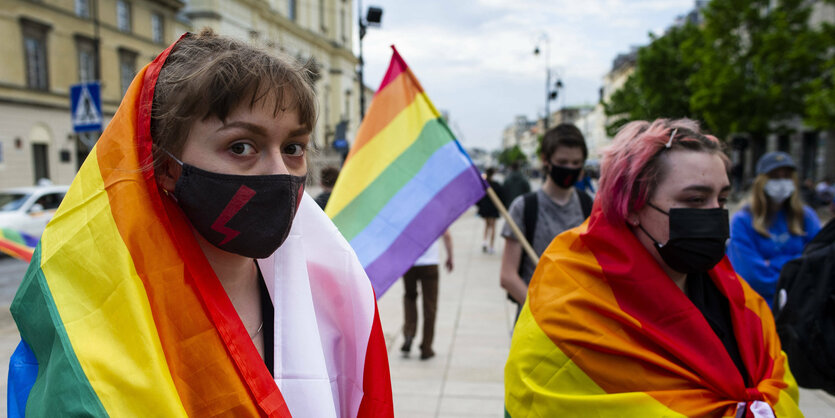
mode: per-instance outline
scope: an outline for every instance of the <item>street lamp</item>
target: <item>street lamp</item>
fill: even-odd
[[[548,35],[543,32],[539,37],[533,53],[538,56],[541,52],[540,45],[544,44],[545,51],[546,87],[544,127],[546,131],[549,127],[550,115],[550,101],[554,100],[557,98],[559,91],[563,86],[562,81],[558,78],[552,88],[551,81],[552,70],[550,67],[550,55],[549,57],[550,41]]]
[[[358,0],[358,5],[359,41],[359,66],[358,70],[359,82],[359,91],[361,120],[364,119],[365,109],[365,102],[363,72],[364,62],[362,48],[362,41],[366,33],[368,27],[380,27],[383,10],[380,7],[370,6],[364,19],[362,15],[362,1]]]

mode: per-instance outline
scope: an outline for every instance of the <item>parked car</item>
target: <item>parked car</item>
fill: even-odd
[[[47,224],[56,211],[69,187],[60,185],[48,185],[46,186],[23,187],[0,190],[0,228],[10,228],[36,237],[40,237]]]

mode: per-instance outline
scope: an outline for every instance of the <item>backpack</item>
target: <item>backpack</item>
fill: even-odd
[[[775,322],[782,346],[788,357],[790,368],[798,384],[803,387],[822,389],[835,396],[835,222],[829,222],[807,246],[800,257],[785,264],[782,270],[778,283],[775,303]]]
[[[524,202],[523,215],[523,221],[525,229],[525,238],[532,247],[538,215],[538,205],[537,192],[533,191],[523,195]],[[588,218],[590,216],[593,204],[593,199],[584,191],[577,190],[577,193],[584,218]],[[518,269],[519,276],[521,276],[524,263],[528,256],[523,249]],[[508,292],[507,298],[512,301],[516,302]]]

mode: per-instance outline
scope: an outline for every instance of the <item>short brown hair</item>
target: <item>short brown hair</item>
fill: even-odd
[[[580,148],[583,153],[583,160],[587,159],[588,155],[588,149],[584,137],[579,129],[575,125],[568,123],[562,123],[546,132],[542,142],[540,154],[544,160],[548,161],[555,152],[560,147]]]
[[[281,56],[238,40],[216,34],[210,29],[204,29],[198,34],[190,34],[178,41],[167,58],[161,70],[155,87],[151,116],[151,134],[154,147],[153,154],[155,169],[162,162],[166,151],[176,155],[180,154],[189,131],[195,121],[215,116],[222,121],[238,106],[248,101],[250,106],[269,97],[275,97],[275,113],[292,109],[297,110],[302,124],[312,131],[316,120],[316,102],[311,80],[312,62],[302,64],[286,56]]]

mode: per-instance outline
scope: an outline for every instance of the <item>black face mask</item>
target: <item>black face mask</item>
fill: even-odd
[[[579,178],[582,168],[573,169],[551,164],[550,166],[549,175],[556,185],[564,189],[567,189],[573,186]]]
[[[651,207],[669,216],[669,239],[667,243],[662,245],[657,241],[639,224],[639,228],[652,240],[661,257],[668,266],[674,270],[682,273],[691,274],[705,272],[711,269],[722,260],[725,254],[726,244],[729,237],[729,219],[727,209],[718,208],[710,209],[672,208],[669,213],[662,210],[650,203],[646,203]]]
[[[230,175],[206,171],[182,162],[173,157],[182,167],[182,172],[176,183],[174,194],[178,204],[196,230],[210,243],[225,251],[252,258],[266,258],[275,252],[287,238],[303,192],[305,177],[293,176],[288,174],[272,175]]]

